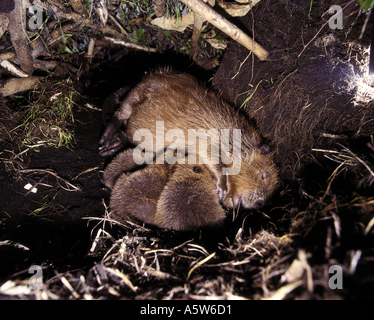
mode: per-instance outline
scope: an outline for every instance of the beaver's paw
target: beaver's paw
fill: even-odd
[[[100,146],[99,147],[99,151],[100,155],[104,157],[108,157],[113,155],[125,147],[129,142],[127,135],[124,132],[121,127],[121,123],[118,118],[114,116],[108,124],[99,142]]]

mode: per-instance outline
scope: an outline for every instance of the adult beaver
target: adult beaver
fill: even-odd
[[[100,141],[100,153],[105,156],[115,153],[123,142],[141,146],[145,150],[153,152],[153,159],[169,147],[180,150],[193,157],[188,157],[188,162],[193,164],[196,159],[198,164],[205,164],[215,178],[216,186],[220,199],[224,206],[231,208],[241,206],[248,208],[260,208],[278,186],[278,172],[273,159],[274,155],[270,150],[269,146],[264,143],[260,134],[244,115],[222,100],[218,94],[201,86],[196,79],[189,75],[176,73],[169,70],[161,70],[149,75],[133,89],[121,103],[107,127]],[[200,129],[208,135],[206,152],[201,152],[201,142],[197,143],[198,139],[192,140],[186,138],[192,132],[198,133]],[[152,139],[139,139],[139,132],[148,132],[152,135]],[[177,139],[167,132],[173,132]],[[120,165],[119,161],[113,160]]]

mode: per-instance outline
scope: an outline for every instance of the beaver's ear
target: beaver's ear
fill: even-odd
[[[270,150],[270,146],[266,144],[263,144],[258,147],[258,148],[261,154],[265,154],[263,155],[269,154]]]

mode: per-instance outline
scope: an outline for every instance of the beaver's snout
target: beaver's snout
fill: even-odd
[[[261,199],[260,199],[256,201],[253,206],[254,209],[259,209],[263,207],[265,201]]]

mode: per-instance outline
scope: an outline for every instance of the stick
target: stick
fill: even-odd
[[[128,33],[116,19],[110,14],[108,14],[109,17],[116,25],[127,38],[129,38],[129,34]]]
[[[180,0],[189,7],[196,13],[200,14],[202,16],[209,22],[213,25],[221,30],[233,39],[241,44],[249,50],[253,52],[261,61],[266,60],[268,56],[268,52],[264,48],[254,41],[247,35],[237,27],[226,19],[217,13],[208,5],[204,3],[200,0]]]
[[[28,43],[29,40],[26,33],[26,15],[25,11],[22,6],[22,1],[14,1],[14,8],[9,14],[9,22],[8,31],[10,35],[13,46],[15,50],[18,62],[22,70],[27,74],[31,76],[33,72],[33,60],[31,54],[31,50]]]
[[[355,0],[351,0],[340,10],[335,13],[330,19],[325,22],[315,35],[305,46],[298,56],[298,59],[313,40],[314,40],[326,25],[341,12],[351,4],[354,2],[355,2]]]
[[[37,76],[30,76],[32,77],[15,78],[11,78],[3,82],[1,80],[0,84],[1,88],[0,89],[0,94],[1,94],[5,97],[16,93],[28,90],[33,90],[39,83],[45,77]]]
[[[154,48],[152,48],[144,47],[138,44],[130,42],[126,42],[108,37],[105,36],[104,39],[114,44],[117,44],[123,46],[140,50],[148,52],[156,52],[158,51]]]
[[[14,75],[25,78],[25,77],[29,77],[29,75],[15,66],[10,62],[8,60],[4,60],[0,62],[0,64],[1,66],[6,69]]]

